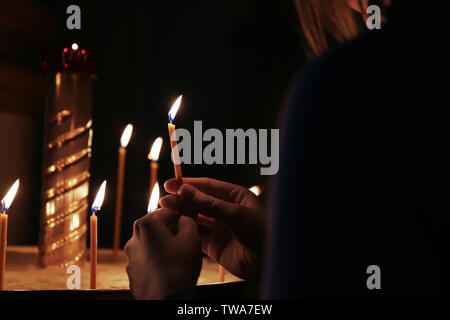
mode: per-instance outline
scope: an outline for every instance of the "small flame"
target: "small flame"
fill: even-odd
[[[4,212],[8,211],[9,208],[12,202],[13,201],[18,190],[19,184],[19,179],[17,179],[7,193],[3,199],[1,200],[2,210]]]
[[[170,110],[168,116],[169,114],[169,121],[172,122],[174,120],[181,103],[182,97],[182,95],[181,94],[173,104]]]
[[[147,213],[150,213],[157,209],[160,196],[160,192],[159,185],[160,184],[156,183],[155,184],[152,191],[148,206]]]
[[[133,129],[133,125],[132,124],[128,124],[124,130],[120,140],[121,146],[125,148],[128,144],[132,134]]]
[[[79,47],[77,43],[73,43],[71,47],[73,51],[77,51]]]
[[[255,185],[256,186],[252,186],[251,188],[248,189],[257,196],[259,196],[262,192],[261,188],[259,186]]]
[[[92,206],[92,212],[96,213],[96,212],[100,210],[103,203],[104,198],[105,194],[106,184],[106,180],[105,180],[100,187],[96,197]]]
[[[152,145],[151,149],[148,155],[148,159],[153,161],[157,161],[159,158],[160,151],[162,146],[163,140],[161,137],[157,137],[159,138],[156,138]]]

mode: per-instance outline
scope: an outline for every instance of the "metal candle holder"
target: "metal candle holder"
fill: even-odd
[[[81,261],[86,252],[87,230],[87,224],[90,170],[90,160],[92,148],[92,139],[93,133],[91,116],[93,87],[97,71],[98,57],[91,53],[74,45],[62,50],[50,50],[44,63],[47,73],[47,90],[44,129],[41,210],[39,248],[39,262],[42,266],[55,265],[67,266]]]

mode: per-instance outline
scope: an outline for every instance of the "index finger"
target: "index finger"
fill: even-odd
[[[183,183],[192,185],[197,189],[204,193],[223,200],[231,202],[239,202],[242,198],[244,191],[248,191],[243,187],[230,183],[215,179],[202,177],[203,178],[186,178],[182,178]],[[174,194],[178,193],[179,185],[176,178],[165,181],[164,186],[167,192]]]

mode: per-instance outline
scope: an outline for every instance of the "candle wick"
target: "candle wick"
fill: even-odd
[[[1,200],[1,205],[2,211],[1,209],[2,213],[4,213],[6,212],[5,204],[3,200]]]

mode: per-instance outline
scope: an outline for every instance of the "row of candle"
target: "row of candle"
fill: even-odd
[[[116,258],[119,250],[120,238],[120,230],[122,211],[123,183],[124,183],[125,165],[126,148],[131,137],[133,126],[128,124],[121,137],[121,145],[119,149],[118,172],[116,199],[115,226],[114,230],[113,251],[113,257]],[[106,179],[101,185],[93,203],[91,207],[90,226],[90,289],[96,289],[97,261],[97,250],[98,228],[97,214],[100,210],[103,203],[106,190]],[[1,209],[0,260],[0,290],[3,290],[5,263],[6,265],[7,227],[8,217],[7,212],[17,192],[19,185],[19,180],[18,178],[1,202],[2,210]],[[158,159],[162,144],[162,138],[158,137],[153,144],[149,153],[148,157],[151,162],[150,167],[150,183],[151,193],[146,213],[150,213],[157,209],[160,195],[158,180]],[[181,169],[177,145],[177,140],[175,128],[173,122],[181,103],[182,96],[179,96],[172,106],[168,114],[169,118],[168,128],[171,145],[175,176],[181,186],[182,178]],[[219,265],[219,281],[224,282],[224,269]],[[259,187],[255,186],[249,189],[258,196],[261,191]]]
[[[106,190],[106,180],[101,184],[91,208],[90,225],[90,289],[96,289],[97,263],[97,250],[98,228],[97,212],[101,210]],[[123,189],[126,147],[131,137],[133,126],[129,124],[125,129],[121,139],[121,146],[119,149],[118,174],[118,178],[116,200],[116,211],[114,239],[114,256],[117,257],[117,253],[119,246],[120,228],[122,205]],[[4,289],[4,279],[6,260],[8,211],[19,187],[19,178],[16,181],[1,201],[0,228],[0,290]],[[162,144],[162,138],[158,137],[153,144],[148,157],[151,162],[151,172],[150,187],[152,191],[150,197],[146,213],[150,213],[156,209],[158,205],[160,194],[157,179],[157,174],[158,166],[157,162]],[[169,122],[168,127],[171,141],[172,153],[177,152],[176,156],[173,155],[173,159],[178,159],[177,143],[173,121],[181,103],[182,96],[179,96],[173,105],[169,112]],[[174,161],[174,165],[176,178],[181,181],[181,169],[179,161]]]

